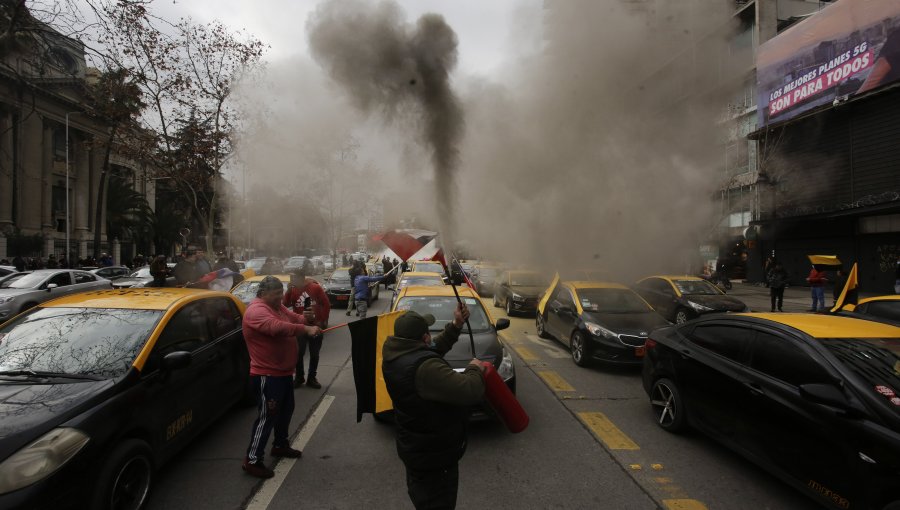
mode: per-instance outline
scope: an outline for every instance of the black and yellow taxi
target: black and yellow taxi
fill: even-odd
[[[712,437],[831,509],[900,509],[900,327],[879,322],[832,315],[773,313],[711,315],[654,331],[646,342],[643,384],[659,426],[672,433],[691,427]]]
[[[175,288],[146,288],[92,291],[48,301],[0,325],[0,509],[35,509],[53,508],[139,509],[145,502],[152,485],[155,469],[173,456],[228,409],[247,395],[249,360],[241,329],[243,304],[230,293]]]
[[[841,311],[859,318],[890,321],[894,323],[900,324],[900,295],[884,295],[859,299],[857,303],[844,305]]]
[[[616,283],[592,281],[564,281],[549,289],[536,314],[536,330],[542,338],[554,338],[569,347],[574,363],[580,366],[587,366],[596,360],[612,364],[639,365],[643,362],[644,344],[650,331],[670,324],[635,292],[623,285]]]
[[[457,287],[457,291],[461,300],[465,303],[470,312],[469,323],[472,329],[472,336],[471,340],[465,327],[458,340],[444,358],[452,368],[462,371],[473,358],[471,342],[474,339],[475,357],[492,363],[500,376],[511,390],[515,393],[516,381],[515,365],[512,355],[499,336],[498,332],[509,327],[510,323],[508,319],[502,318],[495,321],[484,306],[477,293],[469,287]],[[392,311],[414,311],[421,314],[432,314],[436,320],[431,329],[434,335],[443,330],[445,325],[453,320],[457,304],[456,297],[451,286],[407,286],[400,291],[392,307]]]

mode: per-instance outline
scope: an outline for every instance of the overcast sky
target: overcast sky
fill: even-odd
[[[460,51],[459,68],[464,74],[489,75],[501,64],[509,60],[515,52],[511,40],[511,33],[523,30],[522,25],[540,27],[540,20],[522,20],[539,14],[542,0],[397,0],[413,21],[426,12],[441,13],[458,34]],[[167,19],[189,16],[199,21],[217,19],[235,30],[245,29],[269,45],[266,60],[275,61],[298,53],[307,54],[306,19],[319,0],[258,0],[253,2],[244,0],[163,0],[154,4],[155,12]]]

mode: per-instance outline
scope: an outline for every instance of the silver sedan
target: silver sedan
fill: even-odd
[[[62,269],[46,269],[25,273],[18,273],[5,278],[0,284],[0,323],[19,313],[48,300],[84,291],[113,288],[110,281],[86,271]]]

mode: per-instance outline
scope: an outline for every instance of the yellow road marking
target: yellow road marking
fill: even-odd
[[[603,413],[595,412],[582,412],[577,415],[594,433],[600,439],[612,450],[638,450],[641,448],[610,421]]]
[[[638,471],[642,470],[642,466],[639,464],[631,464],[630,467],[630,469],[637,471]]]
[[[692,499],[667,499],[662,501],[667,510],[708,510],[708,508],[700,501]]]
[[[554,391],[563,392],[575,391],[575,388],[573,387],[567,382],[555,371],[538,371],[537,373]]]
[[[537,361],[539,360],[538,356],[531,351],[531,350],[526,347],[518,345],[512,346],[515,350],[524,361]]]
[[[663,465],[662,464],[655,463],[650,465],[653,470],[661,470],[663,469]]]

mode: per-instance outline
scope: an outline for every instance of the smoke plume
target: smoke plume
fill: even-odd
[[[454,202],[456,198],[456,174],[459,163],[459,145],[463,132],[463,114],[459,102],[450,85],[450,74],[457,62],[457,36],[440,15],[426,14],[413,25],[407,22],[404,13],[396,3],[386,1],[374,5],[362,0],[329,0],[320,4],[308,21],[307,27],[312,55],[336,82],[346,90],[355,106],[367,113],[378,113],[399,124],[409,125],[429,150],[435,177],[434,197],[445,243],[454,239]]]

